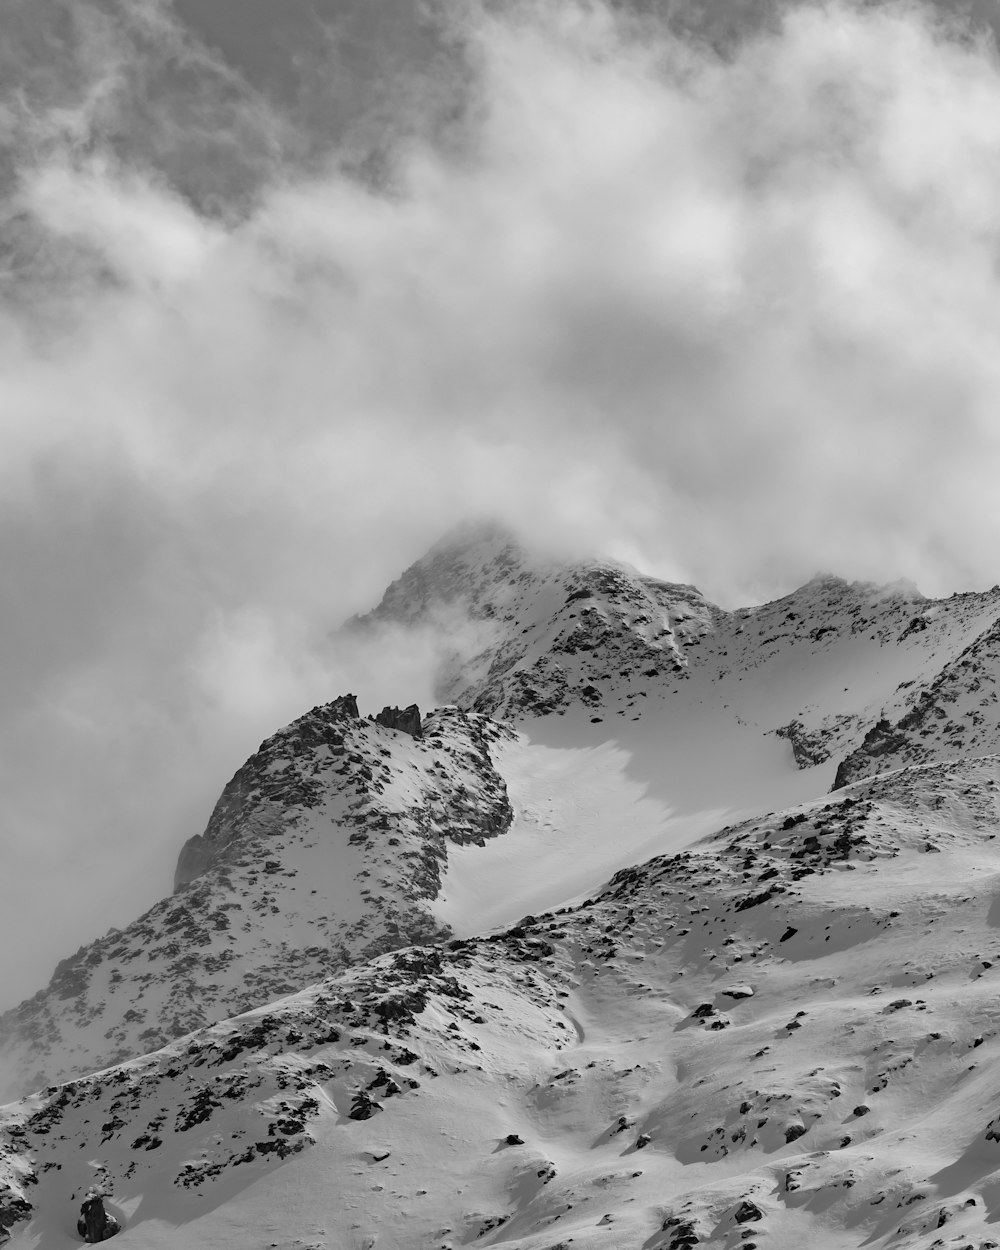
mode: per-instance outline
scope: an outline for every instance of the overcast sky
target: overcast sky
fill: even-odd
[[[733,606],[783,593],[821,569],[880,581],[908,577],[933,594],[1000,581],[1000,350],[1000,70],[977,39],[940,32],[919,9],[800,5],[760,30],[678,39],[653,17],[614,18],[596,3],[420,10],[409,4],[131,3],[23,0],[13,5],[0,127],[9,136],[0,207],[0,550],[3,554],[0,731],[0,949],[15,951],[0,985],[0,1004],[40,987],[59,957],[168,892],[179,843],[202,829],[221,786],[263,737],[313,704],[353,688],[367,709],[429,697],[425,646],[390,657],[345,656],[327,643],[331,627],[377,600],[385,584],[451,525],[470,514],[498,516],[539,541],[616,554]]]

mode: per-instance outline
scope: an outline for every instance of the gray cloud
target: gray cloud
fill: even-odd
[[[312,704],[352,687],[367,707],[428,696],[433,640],[394,639],[377,657],[329,647],[330,627],[374,601],[387,581],[462,515],[496,514],[542,544],[610,551],[731,602],[779,593],[822,567],[885,581],[907,575],[936,593],[996,581],[997,366],[1000,79],[993,56],[970,39],[946,36],[918,9],[805,8],[720,54],[594,5],[476,12],[426,47],[394,106],[403,111],[433,79],[434,105],[413,113],[337,112],[336,147],[322,160],[322,109],[311,95],[309,142],[291,137],[292,105],[256,85],[172,24],[169,41],[196,84],[197,124],[185,132],[177,83],[157,119],[132,119],[127,144],[107,137],[162,68],[147,27],[168,21],[160,5],[141,9],[145,78],[100,25],[79,90],[20,116],[19,162],[4,213],[12,263],[0,341],[0,549],[4,557],[0,771],[4,795],[3,937],[34,928],[40,897],[65,926],[24,954],[7,996],[32,990],[59,956],[105,921],[122,924],[164,891],[179,842],[201,827],[223,782],[264,735]],[[381,67],[401,63],[417,36],[409,31]],[[377,133],[377,178],[359,154]]]

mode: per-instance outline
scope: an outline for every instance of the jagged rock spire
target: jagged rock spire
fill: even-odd
[[[375,718],[376,723],[388,728],[404,732],[419,739],[422,735],[421,715],[417,704],[412,704],[402,710],[397,707],[386,706]]]

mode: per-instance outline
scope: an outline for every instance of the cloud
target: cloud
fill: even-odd
[[[473,11],[452,20],[448,89],[427,77],[426,128],[379,112],[379,176],[333,147],[322,160],[322,122],[301,142],[261,92],[171,27],[171,46],[197,84],[199,150],[180,148],[182,92],[171,88],[159,118],[132,117],[139,86],[154,81],[151,38],[129,78],[119,44],[90,38],[82,103],[49,103],[33,122],[3,218],[14,254],[0,337],[0,544],[5,556],[0,763],[10,861],[2,901],[6,936],[34,923],[40,892],[66,927],[23,958],[9,994],[30,991],[67,945],[92,935],[95,914],[121,925],[165,890],[179,842],[202,827],[222,783],[263,736],[311,705],[352,687],[367,707],[428,698],[433,639],[397,640],[376,656],[329,648],[330,628],[376,600],[386,582],[461,516],[495,514],[541,544],[611,551],[733,603],[783,591],[822,567],[885,581],[908,575],[933,592],[995,582],[999,298],[1000,73],[990,50],[914,8],[803,7],[718,53],[638,16],[569,3]],[[238,178],[217,174],[206,197],[190,188],[252,134]],[[128,112],[128,144],[105,140]],[[142,31],[166,19],[148,4]]]

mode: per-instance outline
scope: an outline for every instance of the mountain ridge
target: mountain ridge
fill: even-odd
[[[5,1071],[43,1088],[0,1112],[0,1221],[18,1250],[62,1244],[66,1195],[99,1182],[120,1219],[156,1248],[191,1221],[205,1243],[236,1248],[220,1220],[269,1220],[255,1194],[270,1193],[301,1246],[502,1245],[519,1248],[750,1246],[747,1230],[780,1250],[877,1244],[929,1250],[945,1223],[954,1244],[988,1246],[1000,1175],[989,1059],[999,1047],[992,982],[1000,820],[1000,720],[995,693],[1000,589],[933,601],[904,583],[883,587],[821,575],[772,603],[727,612],[689,586],[658,581],[615,562],[539,559],[496,529],[440,544],[390,586],[377,609],[347,624],[348,633],[471,621],[484,645],[446,656],[439,680],[463,704],[362,717],[352,694],[319,705],[266,740],[226,785],[205,829],[181,847],[173,896],[60,964],[49,986],[0,1020]],[[319,1177],[336,1167],[337,1206],[324,1202]]]
[[[114,931],[60,962],[47,988],[0,1017],[0,1050],[11,1094],[149,1050],[217,1016],[252,1008],[355,960],[450,932],[438,899],[451,847],[505,833],[515,816],[489,750],[527,729],[529,741],[585,752],[610,735],[637,759],[645,731],[661,737],[668,757],[646,760],[636,779],[662,802],[665,821],[687,784],[694,809],[707,784],[691,770],[712,749],[748,756],[751,778],[782,767],[781,752],[762,747],[767,738],[786,740],[794,769],[838,769],[827,781],[734,791],[728,810],[751,813],[861,776],[890,709],[910,724],[969,666],[966,659],[997,636],[998,591],[931,602],[907,585],[879,587],[822,574],[772,603],[727,613],[689,586],[663,582],[611,561],[561,562],[532,556],[507,531],[481,525],[442,540],[389,587],[374,612],[347,623],[348,632],[394,625],[419,626],[456,607],[492,629],[491,645],[443,675],[443,692],[457,695],[469,709],[444,708],[427,719],[421,740],[360,715],[352,695],[315,708],[269,738],[227,784],[203,834],[189,838],[179,854],[175,901],[164,900],[123,931]],[[864,639],[869,668],[893,645],[909,666],[876,702],[848,699],[833,715],[797,702],[807,685],[792,685],[780,708],[764,709],[788,667],[837,666],[840,652],[852,656]],[[667,840],[679,845],[705,831],[707,817],[676,826]],[[1000,742],[1000,711],[975,740],[982,753]],[[910,750],[902,762],[947,757],[947,742]],[[311,874],[340,901],[302,892],[296,883]],[[898,733],[878,758],[884,768],[901,751]],[[340,842],[334,861],[323,857],[331,836]]]
[[[0,1018],[0,1034],[6,1034],[5,1063],[36,1075],[67,1078],[157,1047],[209,1020],[265,1003],[335,969],[395,947],[448,935],[426,904],[438,893],[445,842],[476,841],[502,834],[511,817],[504,784],[490,764],[490,745],[505,736],[502,728],[477,715],[447,709],[426,717],[422,739],[360,717],[352,695],[311,711],[265,741],[226,787],[204,833],[188,841],[180,852],[175,891],[126,928],[113,931],[60,964],[47,988]]]
[[[144,1224],[152,1246],[165,1245],[172,1210],[210,1242],[220,1228],[212,1205],[197,1200],[222,1185],[248,1195],[301,1158],[310,1178],[310,1207],[284,1229],[312,1245],[427,1245],[584,1246],[735,1244],[745,1223],[783,1247],[811,1235],[822,1245],[927,1246],[945,1223],[953,1244],[979,1244],[997,1212],[989,1178],[998,1167],[990,1061],[1000,1041],[989,1007],[995,946],[967,953],[954,943],[988,901],[968,894],[969,869],[997,874],[1000,764],[992,759],[927,765],[865,779],[825,801],[721,830],[689,851],[620,870],[596,894],[573,907],[526,918],[503,933],[385,954],[265,1008],[196,1032],[155,1054],[42,1093],[4,1111],[7,1189],[0,1223],[97,1175],[127,1220],[133,1192],[158,1193]],[[911,902],[924,899],[920,866],[933,858],[939,885],[933,932]],[[316,1191],[317,1168],[339,1159],[338,1202],[331,1208]],[[450,1127],[439,1147],[426,1136],[438,1113]],[[419,1200],[432,1176],[440,1193],[423,1214]],[[396,1203],[406,1217],[401,1227],[389,1215]]]

